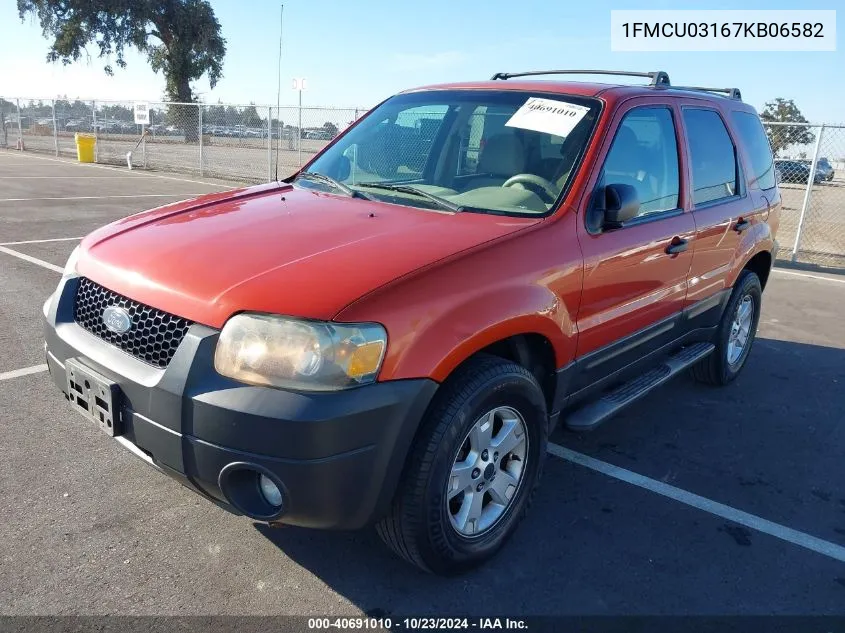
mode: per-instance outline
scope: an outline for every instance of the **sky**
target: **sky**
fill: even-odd
[[[666,70],[675,84],[740,87],[744,100],[761,110],[765,102],[778,97],[793,99],[810,122],[845,123],[845,54],[840,43],[836,52],[761,52],[615,53],[610,50],[610,9],[838,9],[836,30],[842,33],[845,5],[839,0],[824,2],[775,0],[694,2],[651,0],[427,0],[420,2],[373,0],[284,0],[281,105],[296,104],[297,94],[290,88],[293,77],[306,77],[303,105],[369,108],[397,91],[416,86],[451,81],[487,79],[495,72],[556,68],[599,68],[648,71]],[[164,79],[150,70],[145,58],[134,52],[127,53],[127,69],[116,68],[113,78],[102,72],[105,61],[94,56],[69,66],[44,61],[49,45],[33,18],[18,19],[15,0],[0,0],[0,61],[0,96],[35,98],[67,97],[157,101],[163,96]],[[276,100],[280,3],[261,0],[210,0],[228,44],[223,79],[211,90],[205,77],[194,84],[202,102],[275,104]]]

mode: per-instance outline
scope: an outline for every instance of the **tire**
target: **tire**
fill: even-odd
[[[714,352],[692,367],[691,372],[694,379],[702,383],[721,386],[732,382],[740,373],[747,359],[755,338],[762,305],[762,288],[758,277],[753,271],[743,270],[735,285],[720,322],[714,342],[716,346]],[[739,307],[749,300],[753,310],[751,315],[746,339],[738,356],[734,356],[736,349],[731,347],[731,338]]]
[[[520,365],[492,356],[480,355],[467,361],[442,385],[423,422],[411,450],[389,514],[376,525],[377,533],[396,554],[425,571],[442,575],[451,575],[467,571],[492,557],[513,533],[528,509],[541,476],[549,433],[549,418],[543,393],[534,376]],[[509,438],[508,445],[512,444],[524,436],[522,456],[519,447],[503,455],[494,450],[497,438]],[[476,444],[486,445],[482,428],[491,428],[488,453],[475,450]],[[469,520],[475,506],[473,498],[486,505],[476,521]],[[470,486],[461,493],[459,480],[468,482]],[[464,468],[462,477],[455,476],[453,468]],[[511,496],[506,500],[500,495],[503,488]],[[478,484],[484,486],[483,492],[476,498]],[[494,505],[494,498],[505,502]],[[489,427],[482,419],[494,422]],[[519,470],[519,477],[509,474]],[[471,471],[465,464],[475,465]]]

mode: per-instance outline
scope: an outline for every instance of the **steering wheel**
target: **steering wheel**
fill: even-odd
[[[544,194],[547,202],[555,202],[559,193],[551,182],[544,178],[534,174],[526,173],[521,173],[508,178],[502,185],[502,187],[510,187],[519,184],[523,184],[534,185],[540,188]]]

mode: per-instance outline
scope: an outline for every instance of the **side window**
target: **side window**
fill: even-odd
[[[735,148],[728,132],[719,114],[711,110],[684,108],[683,113],[692,170],[693,203],[698,205],[737,195],[738,174]]]
[[[470,115],[465,129],[461,137],[456,175],[460,176],[477,173],[479,158],[485,126],[485,120],[488,108],[486,105],[476,107]]]
[[[397,176],[407,175],[412,176],[419,176],[422,172],[433,143],[449,107],[445,106],[425,106],[407,109],[399,113],[395,121],[396,141],[399,147],[394,150],[403,155],[404,163],[398,165]]]
[[[645,107],[635,109],[628,113],[620,124],[605,162],[602,177],[603,184],[630,184],[637,190],[640,206],[638,217],[678,208],[679,186],[678,154],[674,124],[670,110],[663,107]]]
[[[354,143],[344,152],[352,164],[352,180],[394,180],[420,177],[432,148],[433,142],[448,112],[448,105],[427,105],[404,109],[381,121],[375,122],[369,133],[363,135],[364,141],[360,143]]]
[[[736,127],[739,137],[749,156],[752,171],[749,180],[763,190],[773,188],[776,182],[773,156],[768,138],[758,117],[748,112],[734,111],[731,116]]]

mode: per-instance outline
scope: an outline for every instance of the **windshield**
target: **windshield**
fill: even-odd
[[[548,214],[575,174],[599,112],[599,101],[566,95],[502,91],[425,91],[395,96],[382,104],[307,167],[308,176],[296,179],[298,185],[352,195],[447,212],[468,211],[526,215]]]

